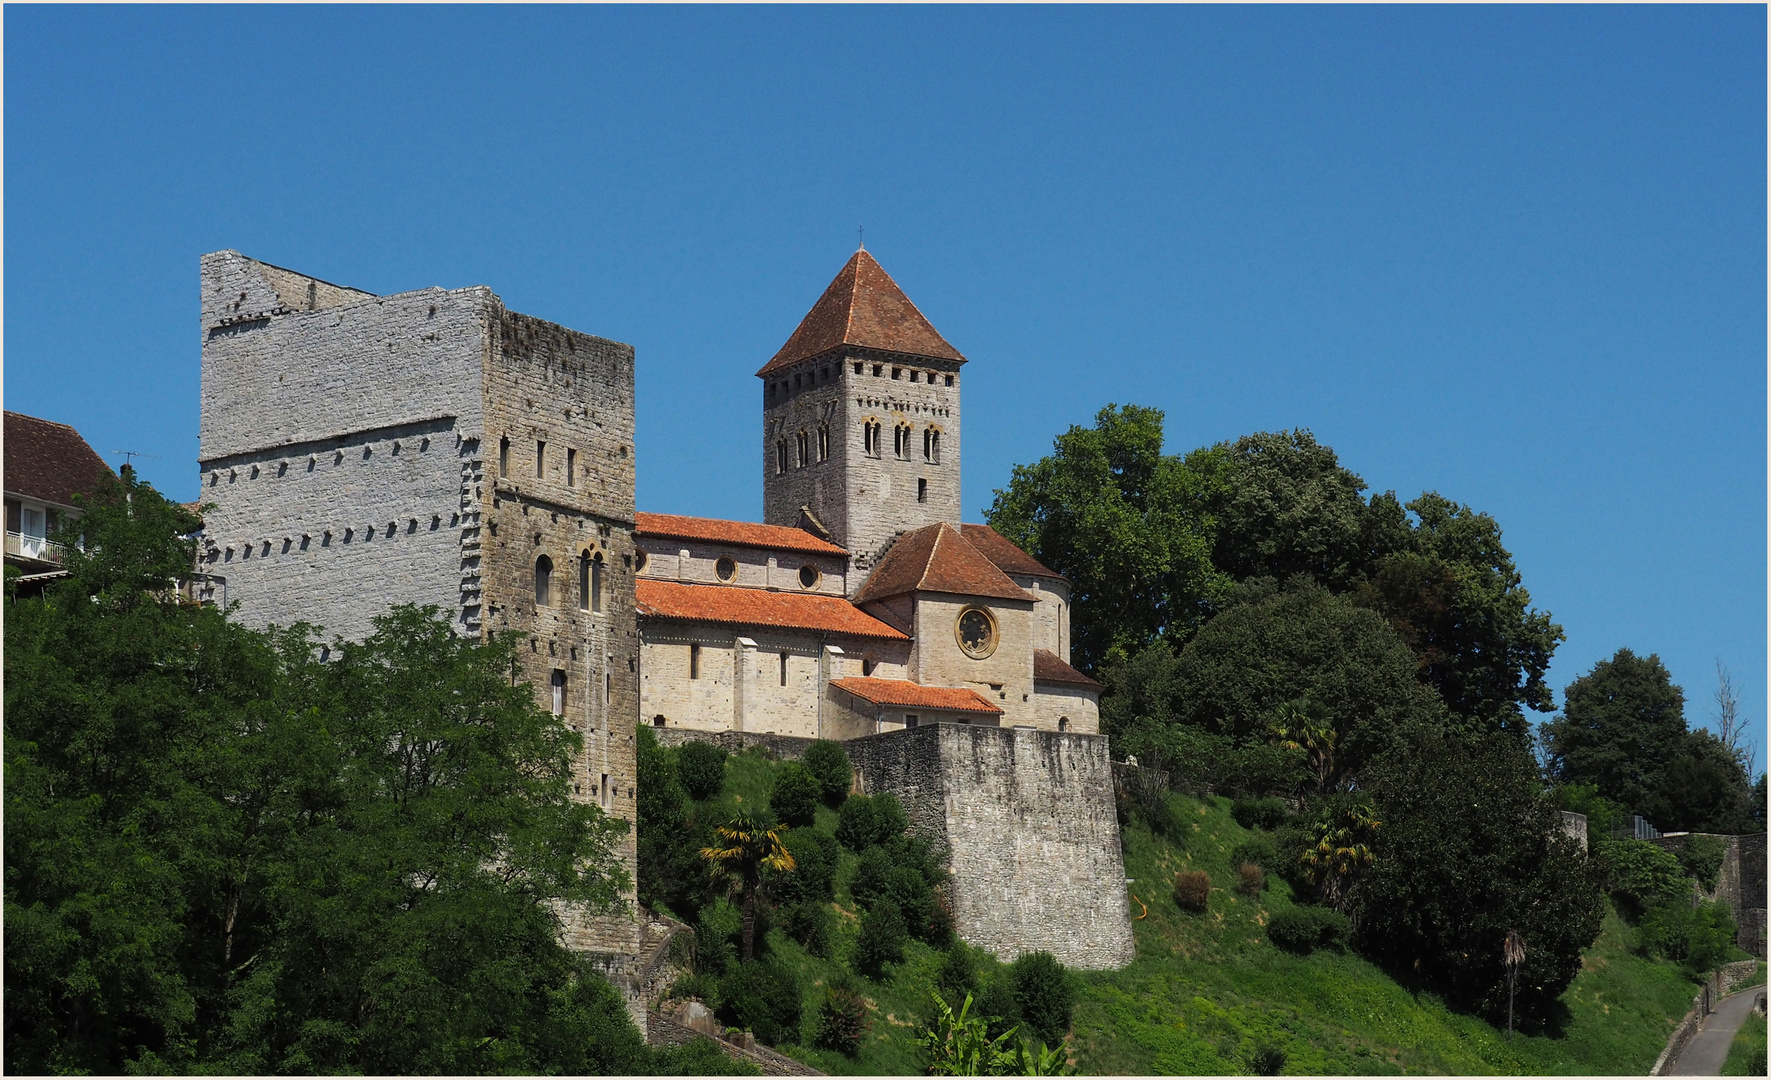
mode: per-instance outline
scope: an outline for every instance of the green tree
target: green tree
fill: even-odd
[[[991,526],[1073,583],[1072,658],[1084,671],[1094,671],[1111,657],[1127,658],[1161,637],[1178,646],[1203,622],[1229,583],[1213,564],[1207,479],[1177,456],[1163,455],[1163,412],[1146,407],[1109,405],[1098,413],[1093,428],[1074,426],[1054,441],[1054,453],[1030,465],[1015,467],[1008,487],[997,491],[987,517]]]
[[[1633,813],[1666,810],[1667,768],[1686,743],[1687,727],[1683,712],[1684,696],[1656,654],[1641,658],[1625,647],[1566,687],[1562,714],[1542,726],[1549,773],[1565,784],[1594,784],[1601,794]]]
[[[769,799],[770,809],[783,824],[794,827],[811,826],[822,790],[818,780],[806,766],[796,761],[789,761],[776,770]]]
[[[712,798],[720,793],[724,788],[727,753],[722,747],[693,739],[676,749],[678,778],[686,795],[699,802]]]
[[[1582,953],[1597,937],[1604,910],[1598,870],[1562,830],[1559,814],[1528,749],[1509,736],[1496,734],[1472,738],[1439,737],[1403,746],[1368,771],[1366,785],[1382,820],[1371,844],[1374,858],[1353,891],[1360,949],[1373,958],[1426,983],[1459,1004],[1499,1016],[1505,1013],[1508,994],[1503,948],[1509,930],[1523,935],[1527,955],[1517,981],[1521,1016],[1543,1018],[1580,970]]]
[[[853,781],[853,767],[840,742],[819,739],[807,748],[801,760],[817,779],[820,786],[820,797],[828,806],[839,807],[849,794]]]
[[[1244,600],[1213,619],[1181,652],[1170,677],[1158,692],[1167,699],[1162,711],[1175,723],[1229,736],[1240,744],[1268,744],[1289,703],[1304,697],[1311,703],[1312,722],[1336,732],[1329,783],[1338,787],[1350,782],[1367,762],[1390,746],[1444,726],[1444,708],[1433,693],[1416,680],[1413,654],[1381,617],[1301,576],[1282,589],[1259,585],[1242,587]]]
[[[84,550],[69,553],[70,576],[34,600],[6,599],[6,1063],[9,1071],[436,1072],[650,1071],[656,1066],[611,987],[559,943],[559,908],[608,909],[623,887],[610,850],[622,826],[568,796],[578,738],[509,679],[514,643],[464,641],[436,611],[395,609],[362,644],[334,644],[335,661],[323,664],[304,628],[259,634],[230,623],[223,612],[180,602],[175,584],[192,564],[194,517],[131,478],[88,501]]]
[[[1383,538],[1366,551],[1373,558],[1351,591],[1358,602],[1384,615],[1417,655],[1420,678],[1437,690],[1451,712],[1475,722],[1481,730],[1504,730],[1524,739],[1529,733],[1522,708],[1548,712],[1554,707],[1545,676],[1554,651],[1565,635],[1548,614],[1535,611],[1494,519],[1429,492],[1406,504],[1416,523],[1411,524],[1391,493],[1372,498],[1368,533]]]
[[[714,828],[715,843],[701,850],[701,857],[720,868],[732,877],[741,889],[743,919],[742,942],[742,959],[749,962],[754,954],[756,893],[765,869],[777,872],[792,872],[796,865],[791,854],[782,844],[779,831],[765,827],[747,814],[741,812],[725,824]]]

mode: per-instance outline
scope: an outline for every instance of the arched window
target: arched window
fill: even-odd
[[[940,459],[940,431],[932,426],[924,430],[923,455],[925,462],[938,463]]]
[[[797,463],[800,468],[806,467],[810,462],[810,445],[808,433],[802,430],[797,433],[796,438]]]
[[[830,452],[830,442],[829,427],[827,423],[820,425],[818,431],[818,461],[823,462],[828,460]]]
[[[590,610],[592,603],[591,559],[589,551],[580,553],[578,560],[579,610]]]
[[[895,430],[895,453],[898,458],[908,460],[911,454],[912,428],[908,425],[899,425]]]
[[[873,420],[864,421],[864,450],[867,455],[878,457],[881,453],[881,424]]]
[[[1069,730],[1069,719],[1066,717],[1060,717],[1058,723],[1058,730],[1061,732],[1065,732]]]
[[[598,552],[590,559],[589,581],[590,610],[594,613],[601,613],[603,609],[603,591],[604,561],[602,553]]]
[[[551,601],[551,577],[553,565],[549,556],[543,554],[537,558],[535,565],[535,602],[538,607],[550,606]]]
[[[778,474],[787,471],[788,463],[788,457],[787,444],[785,439],[778,439],[776,445],[776,465]]]

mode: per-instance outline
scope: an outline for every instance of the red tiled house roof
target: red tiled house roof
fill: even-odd
[[[1027,601],[1033,599],[949,524],[939,523],[905,533],[887,550],[855,598],[856,605],[920,591]]]
[[[846,550],[799,528],[645,512],[635,514],[635,536],[684,539],[750,547],[846,556]]]
[[[1046,567],[1014,543],[986,524],[962,524],[960,528],[961,534],[975,548],[1005,573],[1054,578],[1068,582],[1067,578]]]
[[[965,363],[965,359],[935,329],[867,251],[860,250],[845,265],[776,355],[756,373],[761,378],[844,344]]]
[[[70,426],[6,410],[0,438],[4,444],[4,488],[7,492],[66,506],[74,506],[73,495],[91,493],[105,476],[113,475],[110,469],[75,429]]]
[[[1034,653],[1034,682],[1077,687],[1097,690],[1101,689],[1101,684],[1076,669],[1048,650],[1036,649]]]
[[[644,616],[689,620],[723,624],[820,631],[870,638],[908,640],[907,636],[853,606],[849,601],[839,597],[709,585],[693,585],[640,578],[635,582],[638,613]]]
[[[863,677],[850,677],[831,681],[831,685],[873,704],[1001,715],[1003,710],[970,689],[958,688],[928,687],[906,681]]]

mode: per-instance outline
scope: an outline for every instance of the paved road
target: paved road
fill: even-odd
[[[1751,1012],[1755,1001],[1766,989],[1763,985],[1734,993],[1722,999],[1713,1013],[1708,1017],[1664,1074],[1676,1076],[1718,1076],[1735,1035]]]

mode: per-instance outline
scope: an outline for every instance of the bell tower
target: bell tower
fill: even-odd
[[[899,533],[937,522],[960,523],[960,370],[967,360],[942,337],[867,251],[861,249],[846,263],[777,354],[756,373],[763,382],[764,519],[767,524],[798,526],[806,509],[852,557],[851,595],[858,591],[877,558]]]

